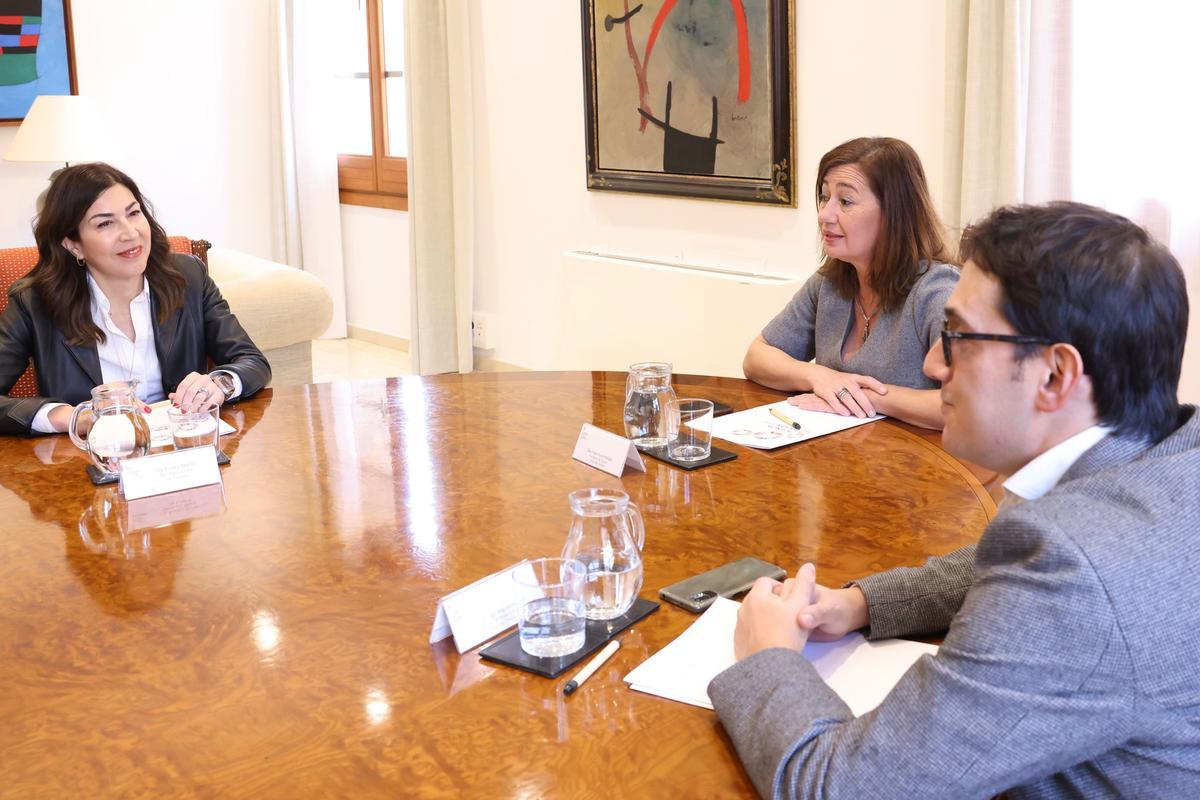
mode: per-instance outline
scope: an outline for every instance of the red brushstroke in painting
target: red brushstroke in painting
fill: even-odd
[[[645,52],[645,65],[648,66],[649,59],[660,30],[665,21],[666,17],[676,4],[677,0],[666,0],[661,7],[651,27],[647,41]]]
[[[639,61],[637,51],[633,41],[630,22],[627,18],[624,24],[628,53],[633,63],[639,94],[639,107],[647,113],[653,113],[647,101],[648,89],[645,65]],[[639,115],[640,119],[639,132],[644,132],[647,124],[646,118]],[[629,17],[629,7],[628,0],[623,1],[625,16]],[[676,0],[670,0],[672,5]]]
[[[748,29],[743,2],[742,0],[730,0],[734,11],[737,34],[739,85],[738,90],[738,102],[743,103],[749,100],[751,89]]]
[[[748,29],[743,0],[730,0],[735,19],[737,38],[738,62],[738,103],[744,103],[749,99],[751,91],[751,80]],[[648,37],[642,71],[639,75],[639,82],[644,81],[649,59],[660,30],[667,16],[676,4],[677,0],[665,0],[653,23]],[[628,36],[629,27],[627,22],[626,27]],[[642,127],[646,126],[643,118]],[[628,8],[626,3],[626,13]]]

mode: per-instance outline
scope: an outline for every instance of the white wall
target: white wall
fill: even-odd
[[[815,269],[817,247],[810,189],[819,156],[838,142],[860,135],[893,135],[909,141],[921,154],[936,193],[940,188],[943,152],[944,0],[919,0],[904,3],[876,0],[853,4],[797,3],[796,17],[798,209],[586,191],[579,4],[545,3],[538,32],[530,33],[527,20],[501,3],[472,4],[472,38],[478,45],[474,64],[478,257],[475,296],[476,308],[495,313],[495,359],[534,368],[582,367],[557,352],[561,302],[569,293],[563,282],[563,251],[581,249],[803,277]],[[634,303],[646,288],[626,273],[611,285]],[[642,299],[637,312],[614,317],[612,326],[636,324],[648,301]],[[710,342],[724,336],[719,324],[708,324],[702,333]],[[661,352],[645,354],[679,361],[677,341]],[[724,371],[737,372],[740,357]]]
[[[363,328],[400,339],[410,339],[411,324],[408,213],[362,206],[341,205],[343,251],[347,302],[347,320],[352,327]]]
[[[272,256],[271,221],[269,80],[270,2],[255,0],[73,0],[72,17],[79,93],[97,97],[110,111],[109,122],[117,133],[124,154],[112,162],[131,175],[154,205],[157,217],[170,234],[183,234],[263,257]],[[33,243],[30,222],[34,214],[34,200],[57,165],[0,162],[0,247]],[[0,153],[6,150],[17,128],[0,127]]]

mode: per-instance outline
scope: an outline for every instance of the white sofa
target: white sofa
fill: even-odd
[[[230,249],[213,248],[208,251],[209,272],[240,322],[271,364],[273,386],[312,383],[312,340],[322,336],[334,315],[331,293],[315,276],[295,268]]]

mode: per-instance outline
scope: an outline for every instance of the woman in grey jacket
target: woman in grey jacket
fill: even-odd
[[[931,201],[920,159],[908,144],[893,138],[859,138],[839,145],[821,158],[816,185],[816,198],[825,262],[751,344],[742,366],[747,377],[772,388],[804,392],[790,401],[805,409],[864,417],[880,412],[927,428],[943,427],[936,383],[921,373],[924,356],[940,335],[944,305],[958,278],[958,268],[949,265],[941,225]]]

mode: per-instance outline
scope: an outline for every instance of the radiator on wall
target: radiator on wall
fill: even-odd
[[[741,361],[750,342],[801,286],[804,280],[725,268],[662,262],[643,258],[582,251],[567,251],[562,258],[562,293],[549,368],[626,370],[632,362],[652,360],[671,361],[676,372],[742,377]]]

